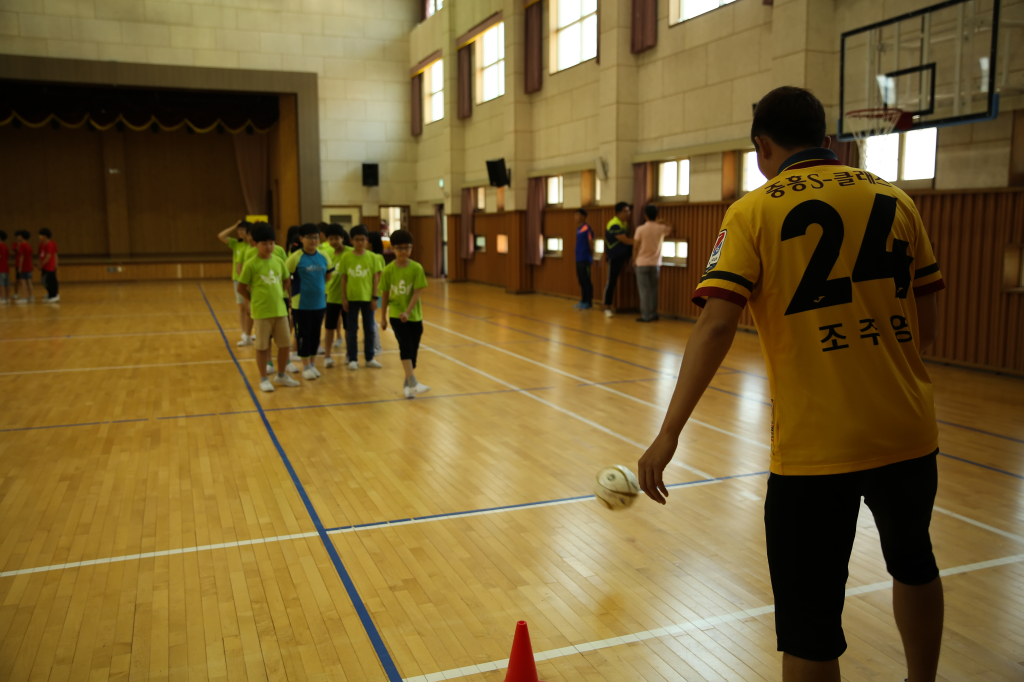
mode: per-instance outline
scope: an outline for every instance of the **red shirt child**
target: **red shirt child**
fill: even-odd
[[[0,242],[0,273],[9,273],[9,259],[10,253],[8,247],[4,242]]]
[[[31,245],[26,241],[22,241],[17,244],[16,251],[17,256],[18,272],[23,273],[31,273],[33,268],[32,263],[32,252]]]
[[[41,267],[43,271],[50,272],[55,272],[57,260],[57,245],[52,239],[48,239],[46,243],[40,244],[38,255],[41,261]],[[45,257],[49,255],[48,259]]]

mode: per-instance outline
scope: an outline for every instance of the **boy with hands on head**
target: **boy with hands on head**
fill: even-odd
[[[428,392],[430,387],[419,383],[414,374],[423,327],[420,294],[427,286],[425,273],[421,265],[410,258],[412,250],[412,234],[404,230],[396,230],[391,237],[391,245],[397,259],[384,268],[380,281],[383,300],[381,310],[381,330],[387,330],[389,322],[389,305],[391,309],[390,322],[399,345],[401,359],[405,373],[403,393],[406,398],[413,398],[418,394]]]
[[[269,224],[260,222],[253,225],[251,232],[252,240],[256,243],[257,256],[245,262],[239,278],[239,293],[246,301],[254,324],[257,367],[261,376],[259,387],[265,392],[274,392],[274,384],[289,387],[295,387],[301,385],[283,371],[288,361],[291,343],[287,309],[285,302],[285,291],[290,288],[290,277],[284,261],[274,255],[275,233]],[[271,337],[278,348],[278,371],[272,383],[268,375]]]

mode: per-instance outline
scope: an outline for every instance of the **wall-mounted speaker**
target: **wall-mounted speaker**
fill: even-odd
[[[510,185],[510,173],[507,169],[503,158],[495,160],[490,160],[486,161],[490,185],[496,187],[501,187]]]
[[[362,184],[367,187],[375,187],[379,185],[379,166],[375,163],[364,163],[362,166]]]

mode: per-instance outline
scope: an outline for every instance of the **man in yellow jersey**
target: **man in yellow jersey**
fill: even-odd
[[[785,86],[769,93],[756,106],[751,134],[761,171],[770,180],[730,206],[693,300],[705,308],[687,344],[678,383],[660,433],[638,464],[642,490],[663,505],[668,494],[661,474],[675,453],[680,432],[731,346],[743,306],[749,303],[761,340],[772,395],[771,460],[765,508],[767,552],[775,603],[777,637],[785,681],[840,681],[838,657],[847,649],[841,619],[861,496],[875,516],[887,569],[894,579],[894,614],[906,652],[910,682],[934,681],[942,636],[943,592],[928,533],[936,489],[938,440],[931,383],[919,353],[935,340],[937,309],[935,295],[944,285],[919,213],[905,193],[864,170],[842,166],[828,148],[823,105],[807,90]]]

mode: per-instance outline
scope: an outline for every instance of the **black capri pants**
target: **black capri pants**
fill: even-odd
[[[412,322],[402,322],[400,318],[389,318],[399,346],[401,360],[411,360],[413,368],[416,368],[418,350],[423,332],[423,325],[422,321]]]
[[[939,577],[928,530],[937,486],[937,450],[930,455],[859,472],[816,476],[792,476],[770,475],[765,505],[765,522],[768,560],[774,597],[778,650],[803,659],[825,662],[839,657],[847,648],[842,622],[848,567],[856,533],[861,496],[874,515],[888,572],[895,580],[908,585],[924,585]]]
[[[293,315],[296,327],[296,337],[298,348],[298,354],[300,358],[317,357],[320,341],[320,333],[326,309],[311,310],[293,309]]]
[[[332,331],[337,330],[340,321],[342,329],[346,329],[346,317],[342,305],[328,302],[326,305],[326,310],[324,328]]]

